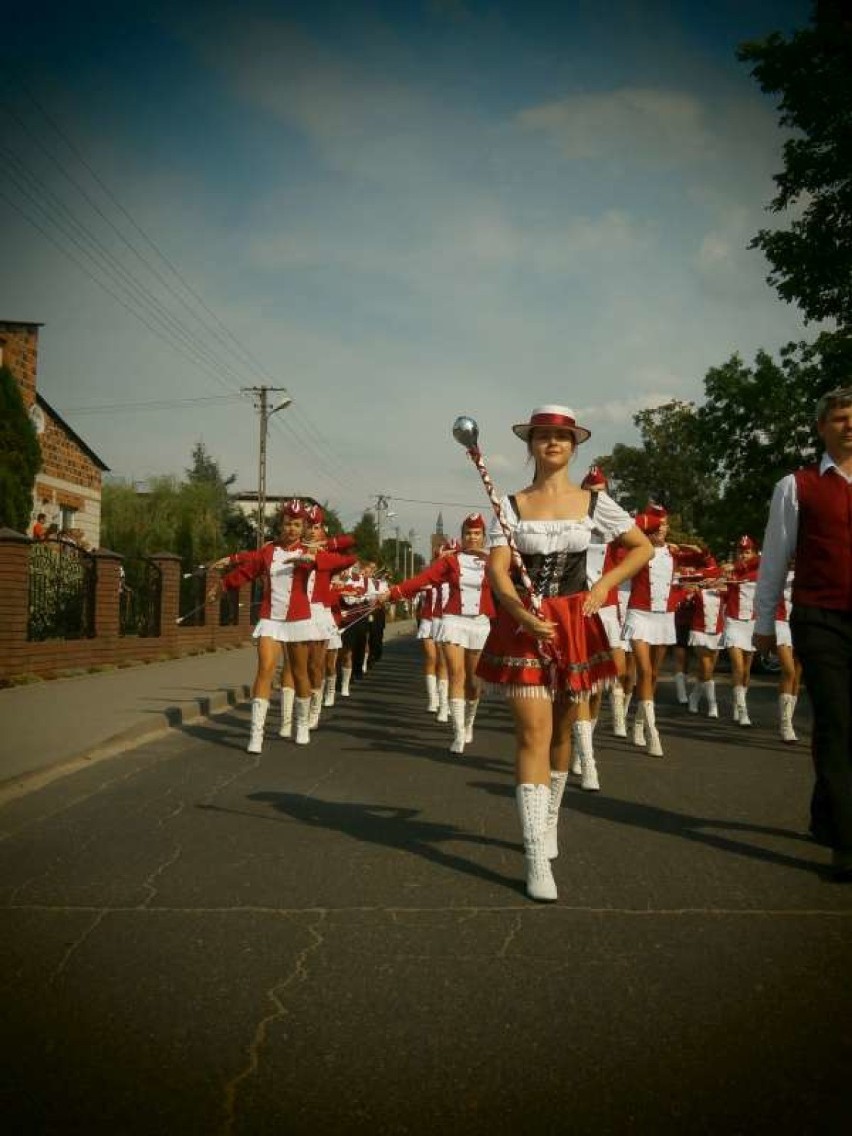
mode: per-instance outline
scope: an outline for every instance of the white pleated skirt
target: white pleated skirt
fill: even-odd
[[[491,627],[491,622],[487,615],[472,616],[452,615],[444,615],[441,619],[437,630],[433,630],[433,639],[437,642],[459,645],[468,650],[481,651],[484,645]]]
[[[754,621],[737,619],[726,616],[722,640],[724,648],[735,647],[747,652],[753,652],[755,649],[753,641]]]
[[[676,632],[674,612],[657,612],[647,611],[631,608],[628,612],[622,630],[622,637],[627,640],[639,640],[652,645],[670,645],[676,643]]]

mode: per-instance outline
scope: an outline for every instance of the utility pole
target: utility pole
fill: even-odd
[[[381,563],[382,555],[382,524],[383,514],[387,513],[389,509],[387,496],[379,494],[376,498],[376,505],[375,509],[377,524],[377,533],[378,545],[377,560]]]
[[[276,405],[270,409],[267,395],[271,392],[284,392],[285,388],[268,386],[264,385],[259,387],[241,388],[242,393],[250,393],[257,399],[256,403],[260,417],[259,462],[256,524],[257,530],[257,549],[261,548],[264,542],[265,528],[266,489],[266,460],[268,419],[275,413],[291,405],[292,399],[287,395]]]

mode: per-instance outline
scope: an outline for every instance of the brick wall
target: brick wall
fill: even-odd
[[[153,558],[162,572],[160,637],[122,636],[119,632],[119,576],[122,557],[112,552],[94,552],[96,566],[95,637],[72,640],[55,639],[37,642],[27,640],[29,593],[29,564],[32,542],[27,536],[5,529],[0,531],[0,686],[28,674],[49,678],[72,672],[105,668],[135,662],[156,661],[223,647],[249,644],[251,640],[249,588],[242,589],[239,623],[233,626],[220,626],[217,601],[207,603],[204,626],[186,627],[177,623],[181,566],[178,558],[168,553]]]

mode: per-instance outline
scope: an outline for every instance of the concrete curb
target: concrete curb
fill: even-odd
[[[33,772],[18,775],[0,783],[0,806],[43,787],[57,779],[167,735],[170,731],[205,720],[248,701],[251,687],[247,684],[241,685],[197,698],[194,707],[171,706],[150,716],[150,720],[135,724],[76,754]]]

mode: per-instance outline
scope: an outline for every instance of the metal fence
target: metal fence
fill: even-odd
[[[162,572],[158,565],[146,558],[125,560],[121,566],[119,608],[119,632],[122,636],[157,637],[161,635]]]
[[[207,580],[206,571],[202,566],[191,570],[184,570],[181,575],[179,597],[179,623],[183,626],[203,626],[205,622],[205,601]]]
[[[96,562],[91,554],[66,541],[50,541],[33,544],[30,551],[29,578],[28,639],[32,641],[89,638],[95,635],[94,621],[96,576]]]

